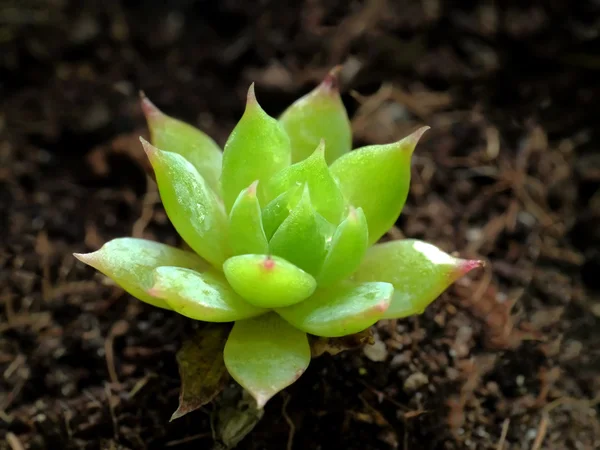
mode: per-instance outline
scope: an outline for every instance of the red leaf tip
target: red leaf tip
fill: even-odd
[[[263,267],[268,271],[272,270],[275,266],[275,261],[269,256],[264,260],[263,265]]]
[[[259,180],[255,180],[247,189],[247,195],[250,196],[255,196],[257,191],[257,187],[259,183]]]
[[[484,267],[485,265],[485,261],[481,260],[462,260],[459,266],[459,270],[462,275],[464,275],[477,268]]]

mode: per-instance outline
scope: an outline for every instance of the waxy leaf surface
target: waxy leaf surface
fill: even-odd
[[[349,215],[337,228],[332,238],[325,260],[318,278],[319,285],[324,286],[329,285],[342,280],[350,276],[358,267],[368,247],[368,225],[364,214],[361,207],[357,209],[351,208]]]
[[[330,172],[324,157],[325,148],[322,141],[310,157],[288,167],[279,172],[268,181],[265,190],[266,199],[270,201],[295,186],[308,185],[312,203],[316,211],[329,221],[337,225],[341,220],[345,205],[345,200],[336,182]]]
[[[394,284],[394,294],[391,305],[382,318],[400,318],[422,313],[428,305],[432,302],[455,281],[473,269],[482,265],[482,261],[458,259],[448,254],[433,245],[422,241],[411,239],[403,239],[375,245],[368,250],[359,268],[353,276],[353,280],[362,282],[375,281],[384,281]]]
[[[180,120],[168,116],[160,111],[150,100],[143,96],[141,101],[143,110],[149,127],[152,144],[159,149],[179,154],[191,163],[204,179],[214,192],[219,193],[220,189],[220,178],[222,162],[222,151],[213,139],[195,127]]]
[[[311,297],[293,306],[277,309],[277,313],[296,328],[311,334],[324,337],[338,337],[360,332],[372,325],[383,316],[390,303],[393,292],[393,286],[387,282],[355,283],[347,281],[329,288],[318,288]]]
[[[162,299],[176,312],[191,319],[209,322],[229,322],[244,319],[262,314],[266,311],[249,304],[232,289],[223,275],[213,270],[201,273],[188,269],[169,266],[156,268],[153,274],[154,282],[152,288],[148,290],[148,294]]]
[[[336,179],[347,201],[355,207],[361,207],[365,214],[369,228],[369,243],[371,244],[379,240],[394,224],[400,214],[405,202],[409,191],[411,165],[411,156],[420,137],[429,127],[423,127],[401,141],[392,144],[368,146],[354,150],[335,161],[330,168],[331,172]]]
[[[253,305],[263,308],[273,308],[291,305],[299,302],[310,296],[316,288],[316,280],[309,274],[284,259],[274,256],[248,254],[231,257],[225,262],[223,267],[225,275],[231,286],[236,292]]]
[[[305,333],[293,327],[274,313],[270,313],[256,318],[236,322],[231,332],[225,347],[224,356],[225,364],[231,376],[255,398],[260,409],[274,395],[297,380],[304,372],[310,363],[311,353],[308,339]]]
[[[203,271],[208,269],[210,265],[196,254],[163,244],[143,239],[133,238],[117,238],[106,243],[97,251],[86,254],[73,254],[76,258],[89,265],[113,280],[126,291],[138,299],[155,306],[167,309],[172,309],[165,301],[147,294],[146,290],[152,286],[153,280],[153,272],[158,266],[169,265]]]
[[[236,255],[245,254],[266,254],[269,248],[267,238],[263,229],[261,208],[256,194],[257,182],[255,182],[246,189],[241,192],[233,206],[229,215],[229,229],[230,243],[232,254]]]
[[[342,155],[350,151],[352,143],[351,125],[345,108],[342,102],[338,89],[337,70],[333,69],[322,83],[312,91],[296,101],[286,109],[279,119],[289,136],[291,141],[293,162],[301,161],[310,156],[321,140],[325,140],[325,159],[329,164]]]
[[[308,189],[305,189],[301,199],[285,220],[279,227],[271,239],[269,245],[272,253],[285,259],[307,272],[314,275],[318,273],[325,257],[325,238],[321,232],[322,228],[319,223],[308,193]]]
[[[142,140],[145,150],[154,169],[157,183],[164,208],[177,232],[193,250],[216,267],[220,267],[229,254],[227,242],[227,217],[218,198],[192,164],[182,156],[178,154],[157,149],[147,142]]]
[[[259,105],[254,92],[254,84],[249,89],[245,112],[229,137],[224,149],[221,181],[223,198],[227,211],[231,209],[240,192],[247,187],[254,181],[265,182],[273,175],[289,165],[291,161],[291,152],[289,139],[281,124],[267,114]],[[260,193],[260,184],[259,187],[259,199],[261,198]]]

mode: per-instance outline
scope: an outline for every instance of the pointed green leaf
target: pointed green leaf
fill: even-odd
[[[279,120],[289,135],[292,147],[292,162],[299,162],[310,156],[322,138],[325,142],[325,159],[329,165],[339,157],[351,150],[352,140],[351,125],[345,108],[342,102],[338,88],[337,69],[333,69],[319,86],[309,93],[299,99],[286,109]]]
[[[262,314],[267,312],[244,301],[231,287],[223,275],[213,270],[201,273],[188,269],[169,266],[162,266],[153,271],[154,282],[152,286],[147,292],[154,297],[162,299],[176,312],[191,319],[209,322],[229,322],[244,319]]]
[[[223,267],[225,275],[231,286],[235,291],[250,303],[260,308],[272,308],[291,305],[299,302],[310,296],[316,288],[316,282],[313,277],[284,259],[274,256],[250,254],[231,257],[225,262]]]
[[[482,261],[458,259],[432,245],[422,241],[410,239],[404,239],[375,245],[368,250],[362,263],[352,278],[356,281],[364,282],[380,280],[394,284],[394,295],[390,308],[384,313],[384,318],[400,318],[422,313],[428,305],[432,302],[446,289],[458,279],[471,270],[482,265]]]
[[[229,216],[229,233],[231,250],[234,255],[255,253],[253,254],[264,254],[268,252],[268,242],[263,228],[260,204],[257,197],[256,192],[258,182],[254,182],[246,189],[241,192],[233,206]]]
[[[369,228],[369,243],[371,244],[379,240],[394,224],[400,214],[406,200],[409,188],[411,165],[411,157],[417,143],[421,136],[429,127],[423,127],[412,134],[398,142],[392,144],[367,146],[348,153],[333,163],[330,169],[332,174],[336,178],[347,201],[354,206],[363,208]]]
[[[319,286],[326,286],[342,280],[349,277],[358,267],[368,247],[368,225],[364,214],[361,207],[357,209],[351,208],[349,215],[338,227],[333,237],[321,271],[318,277]]]
[[[393,293],[393,285],[382,282],[362,283],[345,282],[328,288],[320,288],[309,298],[295,305],[275,310],[278,314],[295,327],[313,335],[325,337],[338,337],[360,332],[371,326],[381,318],[388,307]]]
[[[142,95],[141,103],[150,131],[152,144],[159,149],[179,154],[189,161],[196,169],[215,193],[220,193],[220,179],[222,160],[222,151],[213,139],[195,127],[180,120],[168,116],[159,110],[149,99]]]
[[[337,184],[330,172],[324,157],[325,148],[323,140],[310,157],[288,167],[274,175],[267,183],[265,189],[265,195],[267,202],[295,186],[307,184],[309,189],[313,205],[316,211],[329,221],[337,225],[340,221],[344,212],[345,201]]]
[[[283,389],[295,382],[304,372],[310,363],[311,355],[308,339],[305,333],[294,328],[275,314],[271,313],[255,318],[236,322],[226,344],[224,354],[225,364],[231,376],[255,398],[259,407],[262,408],[270,398]]]
[[[294,186],[267,204],[263,209],[262,216],[263,226],[267,239],[270,240],[277,229],[289,215],[291,211],[295,208],[302,195],[304,188],[303,186]]]
[[[325,238],[321,233],[322,228],[319,223],[314,209],[311,203],[310,196],[306,187],[299,202],[286,219],[279,227],[271,239],[269,245],[272,253],[285,259],[311,274],[317,274],[323,262],[325,255]]]
[[[89,265],[113,280],[127,292],[140,300],[155,306],[167,309],[171,309],[169,305],[163,300],[151,296],[145,292],[153,284],[153,270],[159,266],[168,265],[203,271],[208,269],[210,265],[196,254],[178,249],[164,244],[137,238],[117,238],[106,243],[97,251],[86,254],[73,254],[77,259]]]
[[[197,331],[194,336],[184,340],[182,347],[177,353],[176,357],[179,369],[181,381],[181,387],[179,399],[179,406],[170,419],[172,421],[189,413],[212,401],[223,389],[229,377],[223,358],[223,353],[229,330],[227,326],[215,325],[207,325]]]
[[[180,154],[159,150],[141,138],[143,146],[154,169],[159,190],[163,205],[168,216],[178,233],[192,249],[216,267],[220,267],[229,254],[226,241],[227,217],[218,198],[191,163]]]
[[[263,110],[256,99],[254,91],[254,85],[250,85],[245,112],[228,139],[224,149],[221,181],[223,199],[228,212],[231,208],[240,192],[255,180],[266,181],[273,175],[289,165],[291,160],[291,152],[289,139],[283,127]]]

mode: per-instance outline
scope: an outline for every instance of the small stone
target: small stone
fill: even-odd
[[[387,347],[384,342],[380,340],[376,340],[372,345],[366,345],[363,349],[364,355],[370,360],[376,362],[382,362],[386,360],[388,355]]]
[[[428,376],[421,372],[417,372],[410,375],[405,381],[403,387],[406,392],[413,392],[426,385],[429,383]]]

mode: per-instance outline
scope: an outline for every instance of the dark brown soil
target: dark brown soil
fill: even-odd
[[[264,418],[239,449],[600,449],[600,97],[598,47],[600,7],[597,1],[495,2],[418,0],[312,1],[131,1],[4,0],[0,10],[0,449],[211,449],[210,405],[169,424],[169,417],[177,406],[179,381],[175,353],[194,326],[188,320],[139,303],[72,258],[71,252],[93,250],[111,238],[134,234],[176,245],[177,238],[147,181],[138,135],[146,133],[136,94],[140,88],[163,110],[200,126],[222,143],[242,112],[245,89],[255,80],[259,101],[273,116],[311,87],[334,65],[342,62],[345,99],[352,114],[357,145],[399,139],[421,123],[432,126],[416,153],[411,196],[392,238],[402,235],[425,239],[449,251],[490,261],[487,269],[458,283],[418,318],[378,325],[379,353],[357,351],[317,358],[297,383],[268,404]]]

